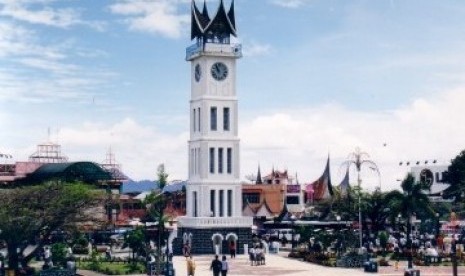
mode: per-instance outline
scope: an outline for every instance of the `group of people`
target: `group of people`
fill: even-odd
[[[229,269],[229,264],[225,255],[223,255],[221,260],[219,260],[219,256],[215,254],[215,259],[211,262],[210,269],[213,273],[213,276],[227,276],[227,273]],[[186,257],[187,269],[187,276],[195,276],[196,264],[192,256],[188,256],[190,257]]]
[[[249,257],[250,263],[252,266],[255,265],[264,265],[265,263],[265,253],[262,247],[256,245],[256,246],[250,248],[249,253]]]

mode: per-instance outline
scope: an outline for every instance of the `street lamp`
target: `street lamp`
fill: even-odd
[[[438,213],[435,214],[436,220],[436,240],[439,236],[440,232],[440,214]]]
[[[342,244],[340,236],[340,226],[341,216],[339,215],[336,216],[337,224],[338,237],[337,246],[337,254],[340,256]]]
[[[348,158],[349,160],[345,161],[342,165],[346,165],[348,169],[351,165],[355,165],[357,172],[357,179],[358,195],[359,215],[358,213],[359,219],[359,238],[360,246],[359,250],[362,251],[363,240],[362,225],[362,221],[361,198],[361,184],[362,182],[360,174],[363,165],[368,165],[370,169],[377,173],[380,178],[380,172],[377,165],[374,161],[367,159],[371,157],[365,152],[363,152],[357,147],[354,152],[350,154]],[[381,186],[380,189],[381,191]]]
[[[457,258],[457,242],[455,238],[455,235],[453,235],[452,239],[451,256],[452,266],[453,272],[453,276],[457,276],[458,275]]]

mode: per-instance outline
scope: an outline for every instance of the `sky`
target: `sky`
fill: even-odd
[[[242,43],[244,56],[238,63],[239,134],[241,141],[241,179],[256,173],[259,165],[263,176],[273,169],[286,170],[301,183],[313,182],[322,174],[329,154],[331,161],[332,181],[336,186],[343,179],[343,164],[357,148],[368,154],[366,158],[375,162],[380,170],[380,178],[368,168],[362,170],[362,187],[369,189],[382,185],[383,190],[397,188],[409,168],[398,163],[438,160],[438,164],[446,165],[464,149],[465,133],[465,5],[464,1],[394,0],[235,0],[238,41]],[[49,141],[61,144],[63,153],[72,161],[84,160],[101,162],[110,148],[126,174],[134,180],[155,179],[157,166],[163,162],[171,180],[187,178],[187,142],[189,134],[190,65],[185,60],[185,49],[193,43],[190,39],[190,0],[0,0],[0,153],[10,154],[15,158],[1,162],[25,161],[39,143]],[[208,6],[211,16],[217,9],[219,0],[209,0]],[[224,0],[228,7],[231,0]]]

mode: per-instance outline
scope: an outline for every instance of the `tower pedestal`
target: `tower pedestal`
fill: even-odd
[[[252,218],[248,217],[225,218],[209,217],[204,218],[200,217],[195,218],[181,217],[178,223],[178,236],[173,242],[173,254],[178,255],[185,254],[186,245],[191,254],[230,254],[229,247],[231,242],[235,242],[236,254],[244,254],[244,244],[250,245],[252,242]]]

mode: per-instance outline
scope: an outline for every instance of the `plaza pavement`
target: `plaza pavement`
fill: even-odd
[[[357,276],[361,275],[404,276],[404,270],[407,266],[407,262],[400,262],[397,271],[394,266],[384,267],[379,267],[379,273],[366,273],[361,269],[355,269],[326,267],[306,262],[300,260],[290,259],[286,257],[287,253],[283,252],[281,255],[269,254],[266,257],[266,265],[255,266],[251,266],[248,261],[248,257],[244,255],[238,255],[236,259],[231,260],[228,255],[228,260],[230,268],[228,275],[233,276],[271,276],[275,275],[290,276],[334,276]],[[214,255],[202,255],[193,257],[196,263],[196,276],[209,276],[213,274],[209,269],[210,264]],[[448,266],[432,266],[430,267],[418,267],[420,271],[421,276],[452,276],[452,267]],[[187,276],[186,262],[185,258],[181,256],[175,256],[173,260],[176,276]],[[102,274],[83,270],[78,270],[78,275],[89,276],[102,276]],[[458,275],[465,275],[465,267],[461,266],[458,271]]]
[[[267,254],[266,265],[256,266],[251,266],[248,261],[248,257],[244,255],[240,255],[235,259],[228,258],[230,269],[227,275],[236,276],[266,276],[271,275],[294,276],[309,276],[313,275],[322,276],[330,276],[334,275],[339,276],[377,275],[390,276],[403,276],[408,263],[404,262],[399,263],[397,271],[394,266],[384,267],[379,267],[379,273],[367,273],[361,269],[355,269],[328,267],[317,265],[299,260],[292,259],[285,257],[284,253],[281,255]],[[419,267],[421,276],[452,276],[452,267],[448,266],[432,266],[430,267]],[[195,276],[208,276],[213,274],[208,268],[214,256],[193,256],[197,266]],[[176,276],[187,276],[186,261],[184,257],[175,257],[173,261],[176,271]],[[465,275],[465,267],[459,267],[458,275]]]
[[[266,255],[266,265],[255,266],[251,266],[248,260],[248,256],[240,255],[231,260],[228,255],[229,267],[228,275],[235,276],[252,276],[259,275],[263,276],[274,275],[304,276],[315,275],[321,276],[326,275],[336,275],[351,276],[368,275],[360,269],[353,269],[331,268],[315,265],[307,262],[291,259],[277,255]],[[204,276],[213,275],[209,268],[213,256],[207,256],[203,255],[193,257],[196,263],[196,276]],[[187,276],[186,261],[184,257],[175,257],[173,261],[176,271],[176,276]]]

